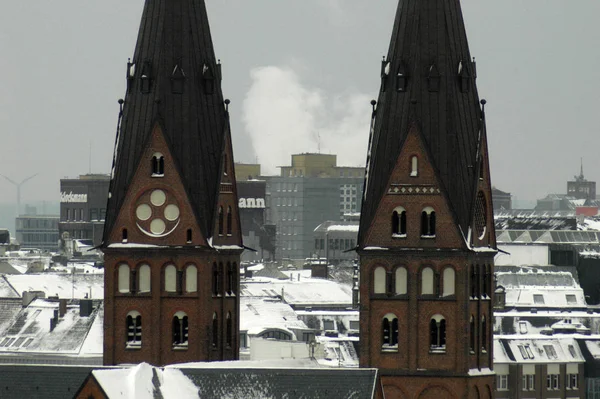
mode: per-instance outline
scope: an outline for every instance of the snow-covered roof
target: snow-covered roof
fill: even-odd
[[[551,307],[554,308],[563,308],[586,307],[584,291],[576,281],[571,273],[562,271],[547,271],[540,268],[523,268],[516,272],[496,272],[497,285],[505,288],[506,292],[506,307],[521,306],[543,308]]]
[[[69,298],[82,299],[88,297],[92,299],[103,299],[104,291],[104,276],[102,272],[98,272],[98,274],[87,273],[79,274],[59,274],[49,273],[18,275],[6,275],[5,278],[16,291],[20,294],[26,291],[42,291],[46,293],[46,296],[54,296],[58,295],[59,298]]]
[[[0,275],[0,298],[18,298],[21,296],[8,281],[4,275]]]
[[[153,367],[146,363],[141,363],[136,366],[129,369],[95,370],[91,373],[109,398],[120,398],[153,399],[157,397],[155,393],[160,393],[159,397],[166,399],[194,398],[198,398],[198,389],[190,379],[183,374],[180,370],[173,368],[168,368],[162,369]]]
[[[553,230],[499,230],[497,233],[497,244],[504,244],[525,243],[534,244],[600,244],[600,232],[596,231]]]
[[[500,341],[506,351],[510,360],[513,360],[518,363],[542,364],[547,363],[583,363],[585,360],[575,339],[571,337],[567,338],[558,338],[554,337],[544,338],[536,338],[527,337],[513,339],[501,338]],[[494,359],[495,362],[499,363],[501,362]]]
[[[81,349],[97,316],[98,310],[94,310],[90,316],[81,316],[79,304],[67,305],[66,311],[63,317],[59,317],[55,327],[51,330],[51,319],[54,319],[55,311],[59,310],[59,302],[42,299],[36,299],[18,313],[13,322],[0,331],[0,353],[42,353],[46,354],[53,353],[76,355],[81,354]],[[92,342],[87,345],[87,353],[102,353],[102,345],[100,341],[100,348],[92,349]]]
[[[260,281],[248,280],[241,283],[241,290],[242,296],[251,297],[282,297],[283,301],[295,308],[309,306],[323,308],[331,307],[336,308],[350,306],[352,303],[351,288],[330,280],[318,279],[314,278],[297,280],[279,280],[262,278]]]
[[[280,329],[291,332],[294,335],[293,330],[309,330],[305,323],[299,319],[295,311],[288,305],[282,302],[278,299],[264,298],[254,298],[241,296],[240,301],[240,331],[246,331],[252,335],[256,335],[268,329]]]
[[[320,233],[329,233],[334,232],[349,233],[358,234],[359,225],[359,221],[326,221],[315,228],[313,232]]]
[[[218,362],[175,365],[159,368],[143,363],[131,368],[122,368],[94,370],[92,376],[102,388],[109,398],[119,398],[152,399],[158,397],[166,399],[174,398],[231,399],[257,399],[286,397],[291,392],[300,397],[323,399],[332,397],[366,399],[373,398],[377,381],[377,369],[336,369],[319,367],[316,362],[307,360],[286,362],[268,360],[259,362]]]

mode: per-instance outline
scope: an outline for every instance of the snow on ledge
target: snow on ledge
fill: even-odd
[[[374,246],[368,246],[370,247],[366,247],[363,249],[369,251],[382,250],[389,250],[389,248],[380,247]]]
[[[492,370],[488,368],[484,368],[482,369],[470,369],[468,373],[471,376],[478,376],[493,375],[497,374]]]
[[[162,246],[150,244],[130,243],[126,242],[128,243],[116,243],[110,244],[109,243],[108,248],[166,248],[166,246]]]

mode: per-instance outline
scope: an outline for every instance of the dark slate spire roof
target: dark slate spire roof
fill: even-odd
[[[367,163],[367,176],[365,180],[365,195],[368,201],[363,201],[359,243],[363,246],[366,232],[371,224],[411,124],[415,123],[421,134],[448,199],[456,221],[466,235],[470,221],[477,185],[477,154],[484,124],[475,82],[475,64],[471,59],[459,0],[400,0],[395,21],[388,55],[382,64],[382,87],[376,109]],[[436,91],[435,76],[439,76],[439,90]],[[396,75],[401,75],[406,79],[405,83]]]
[[[105,242],[113,227],[136,169],[154,126],[158,123],[161,127],[176,164],[176,168],[181,176],[204,236],[211,237],[215,206],[218,194],[220,160],[229,126],[228,114],[224,108],[220,80],[220,66],[216,62],[204,0],[146,0],[139,31],[135,52],[127,71],[128,88],[119,122],[113,170],[104,234]]]

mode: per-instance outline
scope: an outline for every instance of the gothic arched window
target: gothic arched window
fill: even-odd
[[[418,157],[416,156],[412,156],[411,159],[411,169],[410,176],[413,177],[417,177],[418,175]]]
[[[197,267],[194,265],[188,265],[186,268],[186,274],[185,278],[186,284],[186,292],[188,293],[192,293],[197,292],[198,286],[198,280],[197,282],[198,276]]]
[[[422,270],[421,275],[421,295],[434,295],[435,291],[434,287],[435,279],[435,274],[432,268],[427,267]]]
[[[127,347],[137,347],[141,346],[142,342],[142,318],[140,313],[136,311],[132,311],[127,314],[126,322],[127,326],[127,332],[126,343]]]
[[[231,264],[229,261],[227,264],[227,293],[230,295],[235,294],[236,273],[235,268],[236,268],[236,264]]]
[[[406,236],[407,228],[406,214],[406,210],[402,207],[398,207],[394,209],[392,216],[392,235],[397,237],[399,236],[401,237]]]
[[[139,267],[138,278],[138,289],[139,293],[151,293],[151,270],[149,265],[144,264]]]
[[[228,206],[227,213],[227,235],[230,236],[232,235],[232,210],[231,206]]]
[[[382,349],[387,349],[398,350],[398,338],[399,332],[398,319],[395,315],[391,314],[387,314],[382,321]]]
[[[173,316],[172,337],[172,342],[173,346],[188,346],[188,316],[183,312],[178,312]]]
[[[164,291],[169,292],[176,292],[177,290],[177,270],[175,266],[173,265],[169,265],[165,267],[164,278]]]
[[[159,177],[164,176],[164,156],[160,153],[154,153],[152,159],[152,164],[151,162],[152,170],[152,176],[155,177]]]
[[[432,351],[446,351],[446,321],[444,317],[440,315],[434,315],[430,321],[430,347]]]
[[[433,208],[427,207],[422,210],[421,216],[421,237],[425,237],[429,238],[431,237],[435,237],[436,233],[436,214]]]
[[[395,273],[395,294],[398,295],[403,295],[407,294],[407,283],[408,279],[407,274],[407,269],[403,267],[397,267]]]
[[[386,292],[386,269],[380,266],[375,269],[374,274],[374,293],[377,294],[385,294]]]
[[[121,293],[130,293],[130,267],[126,264],[120,264],[118,270],[118,291]]]
[[[443,284],[442,295],[443,297],[455,295],[455,270],[451,267],[446,267],[443,272]]]
[[[223,235],[224,227],[224,222],[223,207],[221,206],[219,206],[218,213],[218,233],[221,237]]]

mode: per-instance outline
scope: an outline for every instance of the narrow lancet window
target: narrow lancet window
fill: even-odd
[[[135,311],[132,311],[128,313],[126,321],[127,327],[127,334],[126,343],[128,348],[137,347],[141,346],[142,342],[142,318],[139,312]]]
[[[413,177],[417,177],[418,175],[418,157],[416,156],[412,156],[411,159],[411,169],[410,176]]]
[[[172,336],[172,343],[174,347],[187,347],[188,343],[189,328],[188,323],[188,317],[185,313],[181,312],[177,312],[173,317]]]
[[[406,211],[403,207],[397,207],[394,211],[392,215],[392,235],[395,237],[405,237],[407,232]]]
[[[152,176],[155,177],[160,177],[164,176],[164,156],[160,153],[154,153],[152,159],[151,163],[152,171]]]
[[[436,233],[436,214],[433,208],[427,207],[422,211],[421,216],[421,236],[426,238],[430,238],[435,237]]]

